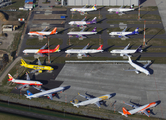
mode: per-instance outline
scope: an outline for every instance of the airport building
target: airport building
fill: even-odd
[[[121,5],[127,6],[125,5],[129,6],[133,4],[136,6],[140,5],[139,4],[139,0],[68,0],[66,1],[68,6],[83,6],[87,4],[88,5],[92,5],[96,4],[98,6],[123,6]]]

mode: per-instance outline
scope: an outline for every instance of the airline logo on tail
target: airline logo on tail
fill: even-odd
[[[131,113],[127,111],[125,107],[121,108],[123,109],[123,114],[126,115],[131,115]]]
[[[96,3],[92,8],[92,9],[96,9]]]
[[[12,81],[14,79],[9,73],[8,76],[9,77],[8,81]]]
[[[57,45],[55,49],[54,48],[54,52],[59,52],[60,51],[59,47],[60,49],[60,45]]]
[[[92,32],[96,32],[96,26],[92,31]]]
[[[102,50],[103,46],[102,44],[97,50]]]
[[[21,60],[21,64],[19,65],[23,66],[27,64],[26,63],[22,58]]]
[[[51,35],[56,33],[57,28],[55,27],[50,34]]]

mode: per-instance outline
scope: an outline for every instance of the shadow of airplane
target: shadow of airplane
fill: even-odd
[[[147,52],[147,49],[151,47],[153,45],[148,45],[150,46],[146,46],[143,50],[142,48],[143,52]]]
[[[112,47],[116,45],[114,45],[110,46],[106,48],[102,50],[106,52]]]
[[[96,33],[98,34],[102,34],[103,31],[108,29],[106,28],[98,32]]]
[[[58,32],[57,33],[57,34],[61,34],[65,31],[71,28],[67,28]]]
[[[103,23],[101,22],[107,19],[108,18],[103,18],[105,19],[102,19],[96,22],[96,23],[100,23],[98,24]]]

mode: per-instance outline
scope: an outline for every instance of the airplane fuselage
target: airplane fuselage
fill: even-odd
[[[86,21],[72,21],[68,23],[71,25],[86,25],[87,24]]]
[[[96,8],[74,8],[70,9],[70,11],[74,11],[83,12],[87,12],[97,10]]]
[[[42,83],[38,81],[34,81],[20,80],[15,79],[11,81],[18,84],[29,85],[34,85],[41,86],[42,84]]]
[[[98,33],[96,32],[70,32],[66,34],[70,35],[90,35]]]
[[[31,36],[34,35],[38,35],[36,36],[42,35],[40,36],[46,35],[50,35],[51,32],[42,32],[36,31],[32,31],[27,34]],[[55,34],[58,32],[54,33]]]
[[[69,54],[72,53],[70,54],[75,53],[79,54],[80,52],[80,54],[83,53],[95,53],[102,52],[104,50],[99,50],[93,49],[89,50],[85,49],[87,50],[77,49],[71,49],[64,52]]]
[[[110,12],[122,12],[133,11],[135,9],[127,8],[111,8],[107,10]]]
[[[108,34],[111,35],[116,35],[120,36],[131,35],[133,33],[131,32],[112,32]]]
[[[119,54],[131,54],[136,52],[137,51],[133,49],[132,51],[132,49],[128,50],[116,49],[111,51],[110,52],[110,53]]]
[[[21,66],[23,66],[27,68],[34,69],[47,70],[51,70],[49,71],[54,70],[53,68],[49,66],[39,65],[34,65],[26,64],[22,65],[21,63]]]
[[[26,49],[22,51],[24,52],[22,53],[26,53],[24,54],[29,53],[52,53],[56,50],[52,49],[47,50],[49,49]]]

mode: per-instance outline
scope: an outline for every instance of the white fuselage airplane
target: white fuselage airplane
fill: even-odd
[[[146,68],[150,63],[147,64],[142,67],[138,65],[131,60],[130,56],[128,56],[129,60],[128,61],[129,64],[135,68],[135,69],[124,70],[127,71],[134,71],[138,74],[141,72],[147,75],[150,75],[150,73]]]
[[[122,8],[122,6],[119,8],[111,8],[107,10],[110,12],[116,12],[117,14],[120,13],[131,11],[135,10],[134,9],[134,5],[133,5],[129,8]]]
[[[40,37],[43,38],[43,36],[54,35],[52,34],[57,34],[56,30],[57,30],[56,26],[52,31],[44,32],[47,27],[41,31],[31,31],[27,34],[31,36],[35,35]]]
[[[107,94],[99,97],[93,98],[87,97],[89,96],[84,96],[78,93],[78,95],[79,95],[84,98],[88,100],[82,102],[76,103],[75,103],[71,101],[70,102],[74,105],[72,106],[76,106],[78,108],[80,106],[84,106],[90,104],[96,104],[100,109],[100,103],[99,102],[103,100],[109,99],[113,96],[111,94]]]
[[[91,24],[96,23],[96,17],[92,19],[94,20],[90,21],[83,21],[87,18],[86,17],[80,21],[70,21],[68,24],[72,25],[70,26],[77,25],[78,27],[87,25]]]
[[[110,32],[109,35],[114,36],[115,35],[119,36],[120,39],[122,37],[129,38],[126,36],[131,35],[139,34],[138,29],[140,28],[136,28],[133,32],[125,32],[127,28],[127,26],[123,31],[119,32],[121,31],[115,32]]]
[[[29,76],[27,72],[26,74],[27,76],[27,80],[15,79],[9,74],[8,75],[9,79],[7,80],[13,82],[13,83],[22,84],[22,86],[17,89],[19,89],[23,88],[23,87],[31,85],[35,85],[39,86],[43,85],[41,82],[37,81],[31,81]]]
[[[73,12],[77,11],[83,14],[86,12],[94,11],[97,10],[96,5],[96,4],[91,8],[86,8],[86,4],[83,8],[73,8],[69,10],[72,12]]]
[[[79,55],[77,56],[83,56],[87,57],[87,55],[85,54],[90,53],[94,53],[103,52],[102,48],[103,46],[104,45],[99,45],[101,46],[97,49],[87,49],[87,48],[89,44],[88,44],[82,49],[69,49],[65,51],[65,53],[70,54],[75,53]]]
[[[60,92],[65,90],[65,87],[61,87],[55,88],[49,90],[45,90],[35,87],[34,88],[36,89],[41,91],[41,92],[33,94],[31,92],[27,90],[27,94],[23,94],[27,97],[26,98],[32,99],[30,98],[37,98],[42,96],[46,96],[50,98],[52,101],[52,94],[55,93]]]
[[[132,104],[125,103],[125,104],[130,106],[134,108],[133,110],[127,111],[126,108],[122,107],[124,108],[122,108],[123,112],[118,111],[119,113],[127,117],[129,116],[127,115],[131,115],[137,113],[143,113],[149,117],[150,117],[147,111],[147,109],[148,109],[157,105],[157,103],[155,102],[153,102],[142,106],[130,105]]]
[[[136,49],[128,49],[128,48],[130,44],[129,44],[123,49],[117,49],[110,51],[110,53],[115,54],[120,54],[120,56],[122,56],[134,53],[141,52],[142,52],[142,45],[140,46]]]
[[[83,29],[79,32],[70,32],[66,33],[70,36],[68,37],[72,37],[74,35],[78,38],[86,38],[85,35],[88,35],[97,34],[96,30],[96,26],[91,32],[83,32],[85,28]]]

